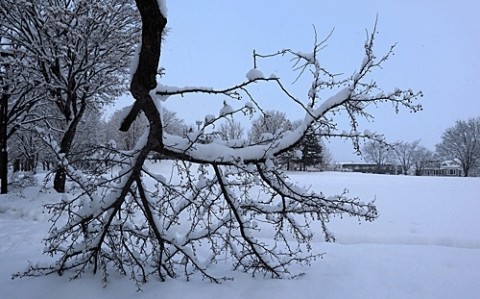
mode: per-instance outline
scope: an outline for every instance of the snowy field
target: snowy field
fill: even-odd
[[[38,278],[11,279],[11,274],[23,270],[29,261],[44,261],[49,258],[42,256],[43,245],[41,241],[49,226],[47,222],[48,215],[42,213],[42,204],[58,199],[58,195],[51,191],[32,187],[22,191],[12,190],[10,194],[0,196],[0,298],[150,298],[371,298],[480,298],[480,178],[453,178],[390,176],[347,173],[290,173],[293,180],[328,194],[341,193],[347,187],[351,196],[359,196],[365,201],[375,199],[381,216],[376,222],[359,224],[355,219],[334,219],[328,228],[336,234],[337,243],[324,243],[319,232],[313,250],[326,255],[311,266],[296,270],[305,272],[304,276],[289,280],[274,280],[231,271],[229,264],[219,264],[212,270],[219,276],[232,276],[234,280],[216,284],[198,279],[188,282],[181,280],[170,280],[164,283],[152,281],[145,285],[142,292],[137,292],[134,284],[126,278],[111,275],[109,285],[104,289],[99,277],[85,275],[83,279],[70,281],[67,275],[60,277],[55,275]],[[150,166],[165,170],[168,165],[164,162]]]

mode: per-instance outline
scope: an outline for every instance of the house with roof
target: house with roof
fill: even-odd
[[[461,166],[459,161],[455,160],[437,161],[428,161],[425,166],[419,172],[420,175],[425,176],[463,176],[463,170]]]

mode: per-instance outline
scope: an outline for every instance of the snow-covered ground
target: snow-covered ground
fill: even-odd
[[[181,280],[171,280],[164,283],[152,281],[143,286],[143,291],[138,293],[133,283],[126,278],[110,276],[110,283],[105,289],[99,277],[88,275],[79,280],[70,281],[67,275],[36,278],[11,279],[11,274],[23,270],[29,261],[44,261],[49,259],[42,255],[43,244],[41,240],[48,230],[48,215],[42,213],[42,204],[57,199],[58,195],[51,191],[32,187],[21,192],[13,190],[10,194],[0,196],[0,298],[197,298],[437,298],[480,298],[480,178],[456,178],[389,176],[348,173],[300,173],[290,173],[293,180],[328,194],[341,193],[347,187],[351,196],[359,196],[365,201],[375,199],[381,216],[376,222],[359,224],[355,219],[334,219],[328,228],[336,234],[337,243],[323,243],[320,232],[314,246],[315,251],[327,253],[311,266],[301,269],[306,275],[290,280],[274,280],[231,271],[228,264],[219,264],[213,271],[221,276],[232,276],[234,280],[216,284],[198,279],[188,282]],[[163,170],[167,165],[163,162],[152,166]]]

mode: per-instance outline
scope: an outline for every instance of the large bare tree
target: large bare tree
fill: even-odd
[[[58,165],[55,170],[54,187],[59,192],[65,192],[66,166],[78,127],[87,109],[100,109],[102,105],[110,102],[124,91],[128,79],[128,59],[133,53],[137,33],[135,6],[127,0],[109,0],[105,1],[83,0],[38,0],[34,1],[16,0],[3,0],[0,9],[1,24],[10,46],[16,49],[16,56],[22,56],[29,60],[29,65],[16,65],[24,67],[18,72],[31,73],[30,80],[36,82],[35,91],[43,93],[45,101],[49,101],[50,105],[56,108],[54,115],[44,115],[42,119],[46,128],[45,134],[50,133],[59,138],[53,138],[55,144],[50,144],[58,157]],[[59,118],[63,121],[54,123],[50,120]]]
[[[329,196],[295,185],[273,162],[276,157],[298,145],[305,133],[313,126],[320,126],[322,133],[351,139],[355,142],[366,134],[358,134],[356,118],[368,116],[363,109],[370,103],[389,102],[416,112],[420,107],[411,102],[420,94],[408,91],[381,92],[366,76],[384,62],[392,51],[377,59],[373,53],[375,31],[367,35],[364,58],[357,71],[340,80],[320,67],[320,52],[324,42],[316,40],[310,53],[283,50],[273,55],[253,55],[257,64],[263,58],[285,55],[294,60],[301,74],[311,74],[311,87],[303,97],[291,95],[276,76],[264,77],[258,68],[251,68],[245,81],[229,88],[185,88],[157,86],[157,71],[161,53],[162,38],[167,24],[163,1],[151,0],[135,0],[142,17],[142,41],[130,88],[136,102],[120,128],[126,131],[142,110],[149,121],[149,129],[131,152],[108,152],[110,160],[122,165],[120,172],[112,178],[105,176],[83,176],[77,171],[69,176],[84,190],[81,194],[48,206],[53,215],[53,225],[47,238],[45,252],[56,257],[57,261],[49,265],[37,265],[18,275],[40,275],[70,271],[75,278],[86,271],[101,272],[106,281],[109,271],[115,270],[131,277],[139,283],[145,282],[152,275],[162,280],[180,275],[188,277],[196,273],[214,281],[219,281],[209,271],[209,266],[216,263],[219,257],[228,255],[235,269],[277,277],[291,276],[288,266],[295,262],[308,263],[315,257],[311,250],[312,233],[319,228],[327,241],[334,241],[334,235],[326,228],[331,215],[346,215],[370,221],[378,217],[375,206],[344,194]],[[262,102],[254,98],[248,89],[261,83],[277,85],[284,94],[284,101],[294,101],[304,113],[304,118],[298,128],[281,132],[272,139],[259,143],[218,140],[206,143],[204,138],[209,128],[230,115],[255,108],[261,109]],[[166,133],[162,124],[162,100],[198,93],[220,95],[221,99],[246,97],[251,100],[239,108],[223,107],[217,115],[208,115],[199,129],[177,136]],[[173,180],[148,170],[144,165],[150,152],[155,152],[174,160],[179,175]],[[340,110],[347,111],[353,127],[350,132],[337,132],[331,116]],[[338,93],[324,100],[320,95],[326,87],[336,88]],[[256,238],[256,233],[266,226],[272,227],[264,233],[272,232],[268,240]]]
[[[444,158],[457,160],[460,164],[463,170],[463,175],[467,177],[472,169],[480,164],[480,117],[472,118],[465,121],[463,120],[458,121],[451,127],[445,130],[445,131],[442,135],[442,142],[436,146],[437,153]]]

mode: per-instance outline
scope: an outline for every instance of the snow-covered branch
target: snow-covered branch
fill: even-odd
[[[193,87],[179,87],[165,86],[161,85],[156,88],[155,93],[160,96],[165,97],[177,95],[183,96],[188,94],[195,93],[199,93],[217,95],[224,95],[230,97],[234,99],[241,99],[241,92],[246,88],[252,84],[262,82],[277,81],[280,79],[276,78],[250,77],[252,78],[247,78],[248,80],[234,86],[220,89],[209,87],[199,87],[201,86]]]
[[[292,183],[278,167],[277,158],[297,145],[313,127],[322,136],[348,138],[356,142],[361,138],[381,139],[381,135],[359,128],[358,119],[372,117],[365,109],[371,103],[392,103],[395,109],[402,107],[414,112],[422,108],[413,102],[421,93],[398,89],[388,92],[381,91],[374,81],[367,81],[367,76],[387,60],[393,49],[378,60],[373,53],[375,30],[368,36],[365,45],[365,56],[358,70],[346,79],[326,70],[321,63],[321,52],[327,39],[315,42],[311,53],[287,49],[273,54],[254,54],[254,68],[247,73],[248,80],[228,88],[184,87],[180,88],[157,85],[156,78],[163,33],[167,22],[163,0],[137,0],[143,23],[142,41],[131,84],[131,91],[136,101],[121,127],[127,131],[141,110],[149,121],[148,135],[141,139],[128,159],[120,152],[109,152],[109,161],[130,161],[111,171],[112,177],[90,185],[77,182],[78,188],[84,191],[81,195],[51,206],[54,224],[50,236],[46,239],[47,253],[57,256],[60,262],[48,267],[32,267],[20,276],[74,270],[77,276],[88,269],[101,270],[105,279],[112,268],[143,284],[152,274],[162,279],[182,275],[188,278],[196,272],[213,281],[219,281],[209,273],[209,268],[226,255],[235,269],[276,277],[295,276],[289,272],[291,263],[309,264],[316,256],[310,250],[314,232],[310,226],[317,220],[327,241],[334,241],[335,237],[327,228],[330,215],[347,215],[371,222],[378,216],[374,203],[366,203],[345,194],[329,196]],[[251,142],[236,140],[222,140],[208,131],[220,120],[241,112],[264,111],[262,102],[250,90],[251,86],[275,81],[284,100],[296,103],[304,113],[304,117],[295,128],[277,128],[274,135]],[[205,116],[205,121],[198,128],[179,135],[168,134],[163,128],[162,100],[168,97],[198,93],[218,95],[236,99],[245,94],[250,101],[241,108],[232,108],[225,99],[218,113]],[[298,73],[297,81],[309,75],[310,87],[302,97],[288,90],[277,76],[265,77],[259,69],[257,59],[270,59],[285,56],[293,61],[293,71]],[[150,152],[174,161],[170,179],[147,169],[145,165]],[[350,119],[350,130],[339,132],[334,117],[337,111],[345,111]],[[254,235],[263,230],[267,240],[259,240]],[[66,225],[58,226],[65,217]],[[98,178],[105,174],[95,173]]]

